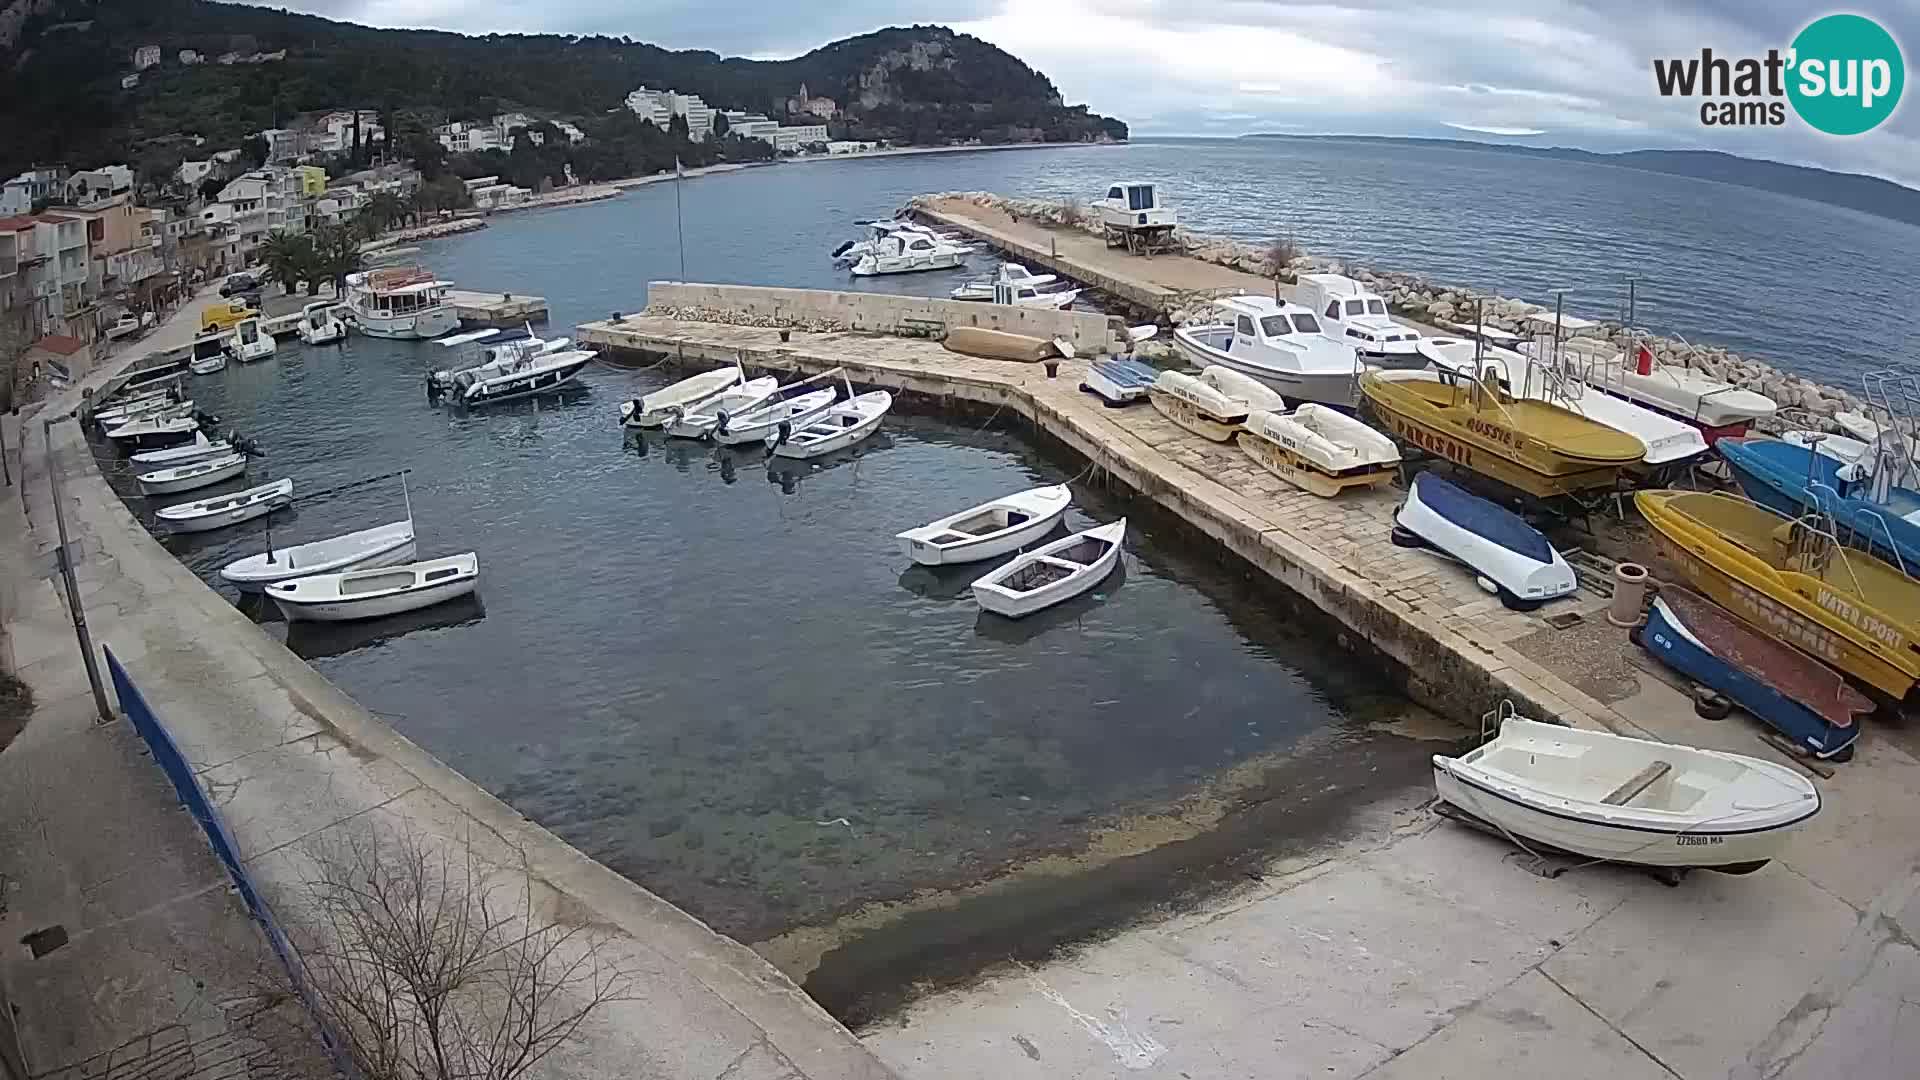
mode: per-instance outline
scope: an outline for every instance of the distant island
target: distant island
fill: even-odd
[[[1920,191],[1879,178],[1703,150],[1641,150],[1605,153],[1562,147],[1539,147],[1439,138],[1258,133],[1242,137],[1252,139],[1337,140],[1555,158],[1722,182],[1821,202],[1920,226]]]

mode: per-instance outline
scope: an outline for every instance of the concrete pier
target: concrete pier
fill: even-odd
[[[486,292],[455,289],[448,291],[448,302],[454,306],[463,326],[470,328],[513,328],[529,322],[543,323],[548,320],[547,298],[522,294]]]

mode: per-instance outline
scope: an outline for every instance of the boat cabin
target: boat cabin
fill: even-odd
[[[1380,356],[1390,343],[1417,341],[1420,335],[1416,330],[1396,323],[1390,315],[1384,298],[1368,290],[1354,279],[1339,274],[1306,274],[1299,277],[1297,295],[1302,304],[1315,313],[1326,336],[1359,349],[1364,354]]]
[[[1033,307],[1060,306],[1071,302],[1072,297],[1066,293],[1045,291],[1035,285],[1001,281],[994,284],[993,291],[993,302],[997,304]]]
[[[262,337],[260,320],[256,317],[247,319],[239,323],[234,330],[234,340],[241,348],[257,345]]]
[[[1151,182],[1117,181],[1108,186],[1104,197],[1096,201],[1095,205],[1105,225],[1117,228],[1161,226],[1169,227],[1176,224],[1175,212],[1159,198],[1157,186]]]
[[[1331,343],[1316,314],[1302,305],[1259,296],[1241,295],[1217,302],[1217,308],[1223,312],[1232,335],[1226,350],[1232,355],[1256,359],[1264,353],[1282,352],[1296,357],[1311,353],[1329,355],[1336,349],[1351,353],[1347,346]]]
[[[195,361],[205,360],[224,353],[230,336],[228,332],[216,330],[196,337],[192,343],[191,359]]]
[[[308,327],[317,330],[326,328],[333,320],[331,310],[334,305],[332,301],[321,301],[308,304],[304,308],[302,313],[304,321]]]

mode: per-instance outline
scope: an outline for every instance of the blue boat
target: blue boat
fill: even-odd
[[[1430,546],[1457,560],[1488,581],[1506,607],[1516,610],[1532,610],[1548,600],[1571,594],[1577,589],[1576,575],[1546,537],[1517,514],[1469,492],[1430,471],[1415,476],[1406,499],[1396,514],[1391,540],[1399,547]]]
[[[1806,654],[1769,637],[1701,597],[1681,589],[1664,587],[1652,605],[1646,625],[1635,632],[1638,643],[1667,666],[1724,696],[1818,758],[1848,761],[1861,728],[1856,717],[1873,711],[1873,703],[1835,671]]]
[[[1868,551],[1911,575],[1920,575],[1920,492],[1892,486],[1884,503],[1869,499],[1870,481],[1842,478],[1842,463],[1808,448],[1768,438],[1723,438],[1715,444],[1745,496],[1790,518],[1817,511],[1832,516],[1838,537],[1850,545]]]
[[[1145,399],[1148,390],[1154,383],[1159,373],[1157,368],[1129,357],[1112,357],[1091,361],[1086,381],[1081,384],[1081,389],[1096,394],[1111,408]]]

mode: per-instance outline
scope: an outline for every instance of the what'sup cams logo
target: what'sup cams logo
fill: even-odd
[[[1866,133],[1884,122],[1896,109],[1904,87],[1904,59],[1894,36],[1872,19],[1852,14],[1831,14],[1807,24],[1785,51],[1770,49],[1764,57],[1728,59],[1703,48],[1699,56],[1653,60],[1656,88],[1663,97],[1703,98],[1698,111],[1703,126],[1780,126],[1786,123],[1788,105],[1808,126],[1830,135],[1848,136]]]

